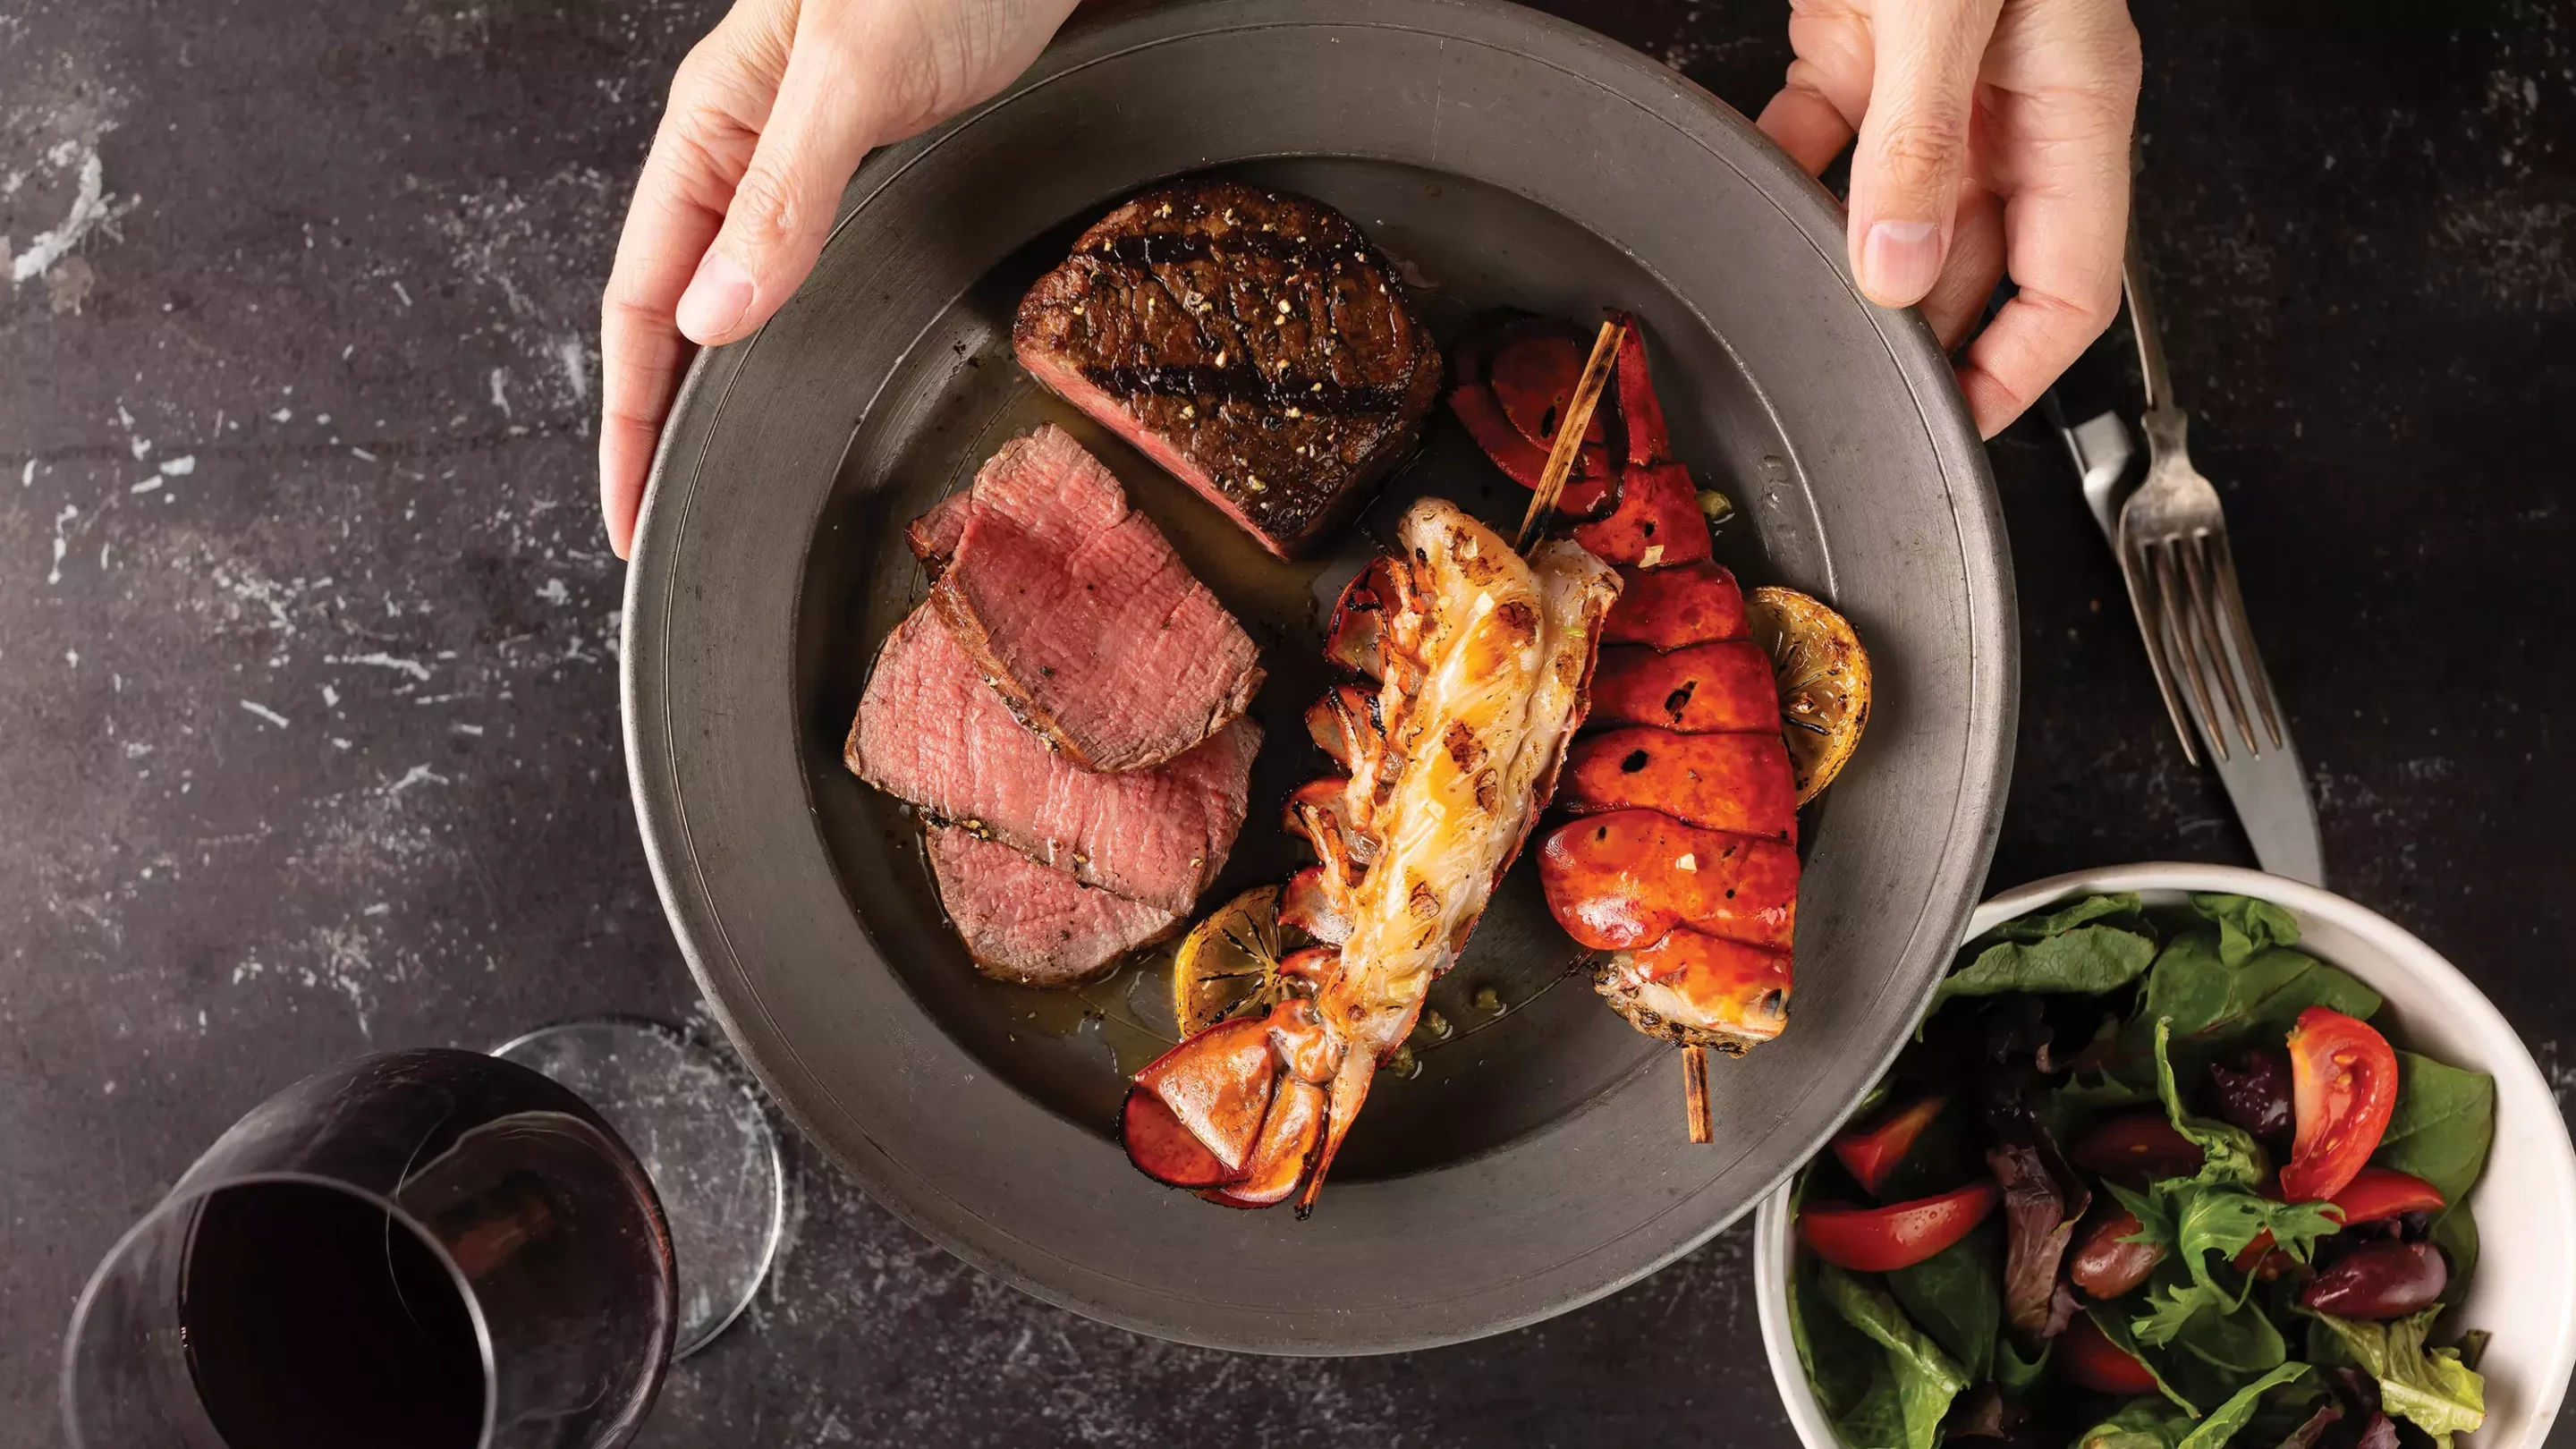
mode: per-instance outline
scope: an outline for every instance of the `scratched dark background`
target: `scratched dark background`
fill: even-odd
[[[629,187],[674,63],[719,10],[704,0],[158,0],[7,0],[0,16],[0,552],[0,1444],[54,1444],[55,1342],[88,1267],[218,1131],[268,1092],[330,1061],[390,1044],[488,1044],[536,1021],[611,1009],[690,1018],[697,998],[662,922],[629,814],[615,710],[619,566],[603,547],[591,499],[596,304]],[[2225,492],[2253,613],[2313,772],[2333,883],[2445,949],[2498,1000],[2566,1099],[2576,1080],[2570,874],[2570,468],[2576,437],[2576,17],[2562,1],[2144,0],[2143,211],[2199,462]],[[1167,1346],[1052,1310],[987,1281],[901,1226],[800,1148],[793,1247],[748,1320],[669,1379],[648,1444],[1791,1443],[1760,1355],[1743,1227],[1623,1294],[1535,1329],[1430,1354],[1343,1362],[1272,1362]],[[2016,778],[1992,883],[2135,858],[2250,859],[2213,783],[2184,766],[2165,726],[2111,567],[2051,437],[2024,425],[1993,446],[2020,573],[2025,690]],[[1555,3],[1756,111],[1787,63],[1783,6],[1746,0]],[[82,236],[58,257],[40,238],[71,218]]]

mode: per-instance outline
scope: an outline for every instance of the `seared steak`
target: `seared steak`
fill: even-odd
[[[1017,356],[1030,373],[1182,478],[1282,557],[1295,557],[1346,518],[1417,439],[1441,381],[1439,348],[1413,312],[1393,268],[1346,218],[1307,198],[1220,181],[1189,181],[1147,192],[1118,207],[1078,238],[1068,261],[1038,281],[1020,305],[1013,334]]]
[[[995,978],[1042,988],[1076,985],[1136,947],[1166,935],[1180,923],[1180,916],[1080,883],[1072,874],[1038,863],[1009,846],[956,826],[940,825],[927,831],[927,846],[942,902],[978,969]]]
[[[1220,868],[1244,819],[1250,765],[1260,740],[1259,726],[1241,718],[1181,757],[1152,770],[1100,775],[1082,769],[1023,726],[927,605],[911,614],[885,642],[866,687],[846,748],[845,762],[860,778],[945,820],[967,825],[1094,885],[1174,914],[1185,914]]]
[[[950,632],[1022,719],[1084,768],[1110,773],[1157,766],[1191,749],[1244,713],[1263,677],[1256,647],[1222,604],[1186,569],[1152,521],[1131,509],[1116,478],[1064,431],[1049,424],[1003,446],[981,469],[961,508],[947,503],[916,524],[916,551],[949,546],[930,599]]]

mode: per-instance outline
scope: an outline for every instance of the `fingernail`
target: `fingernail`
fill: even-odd
[[[682,333],[701,342],[724,335],[739,322],[751,304],[754,288],[750,276],[738,265],[719,251],[707,253],[676,308],[676,320]]]
[[[1860,281],[1865,292],[1886,305],[1910,305],[1928,293],[1938,276],[1941,261],[1939,231],[1937,223],[1882,221],[1871,225],[1864,241]]]

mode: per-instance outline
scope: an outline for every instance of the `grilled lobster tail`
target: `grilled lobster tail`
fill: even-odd
[[[1614,370],[1616,417],[1593,414],[1559,513],[1575,521],[1573,539],[1621,570],[1626,586],[1606,622],[1586,735],[1574,743],[1558,805],[1570,818],[1552,827],[1540,846],[1541,879],[1553,914],[1580,943],[1612,953],[1595,986],[1639,1030],[1670,1041],[1736,1052],[1776,1036],[1786,1021],[1797,888],[1796,788],[1769,660],[1751,639],[1744,597],[1730,572],[1710,560],[1711,539],[1689,471],[1675,460],[1634,317],[1619,316],[1625,328]],[[1526,321],[1455,352],[1450,407],[1500,469],[1534,487],[1584,363],[1578,334],[1556,323]]]
[[[1225,1022],[1184,1042],[1137,1074],[1123,1124],[1131,1159],[1150,1175],[1234,1206],[1265,1206],[1295,1195],[1308,1211],[1382,1064],[1414,1029],[1428,985],[1453,964],[1550,792],[1580,720],[1603,628],[1621,584],[1614,571],[1571,542],[1545,543],[1525,562],[1497,535],[1445,501],[1419,502],[1398,527],[1403,554],[1379,558],[1348,587],[1336,611],[1327,653],[1366,681],[1336,688],[1308,716],[1314,736],[1348,771],[1295,791],[1288,812],[1320,861],[1290,882],[1281,912],[1323,943],[1283,964],[1310,988],[1259,1019]]]

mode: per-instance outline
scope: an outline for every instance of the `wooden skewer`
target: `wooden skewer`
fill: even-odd
[[[1558,428],[1545,468],[1515,540],[1515,551],[1525,551],[1555,506],[1578,458],[1585,434],[1612,372],[1612,366],[1625,330],[1620,321],[1605,321]]]
[[[1713,1127],[1708,1099],[1706,1049],[1697,1043],[1683,1047],[1683,1060],[1689,1140],[1695,1144],[1709,1144],[1713,1139]]]

